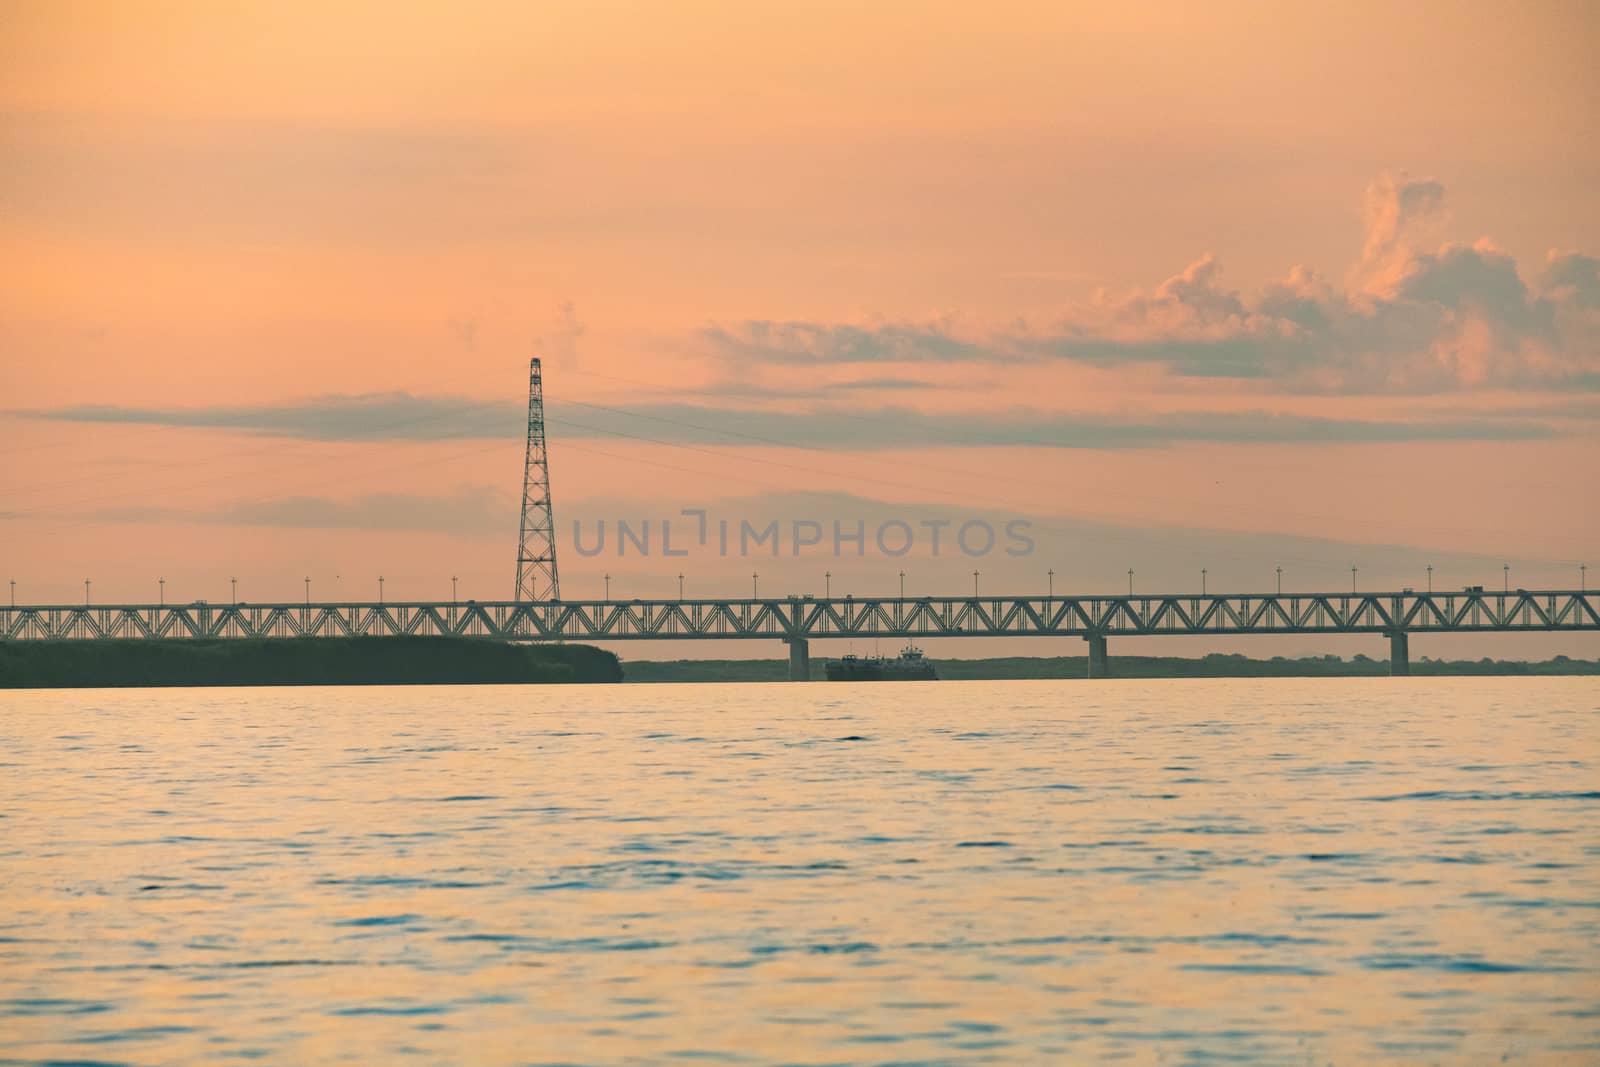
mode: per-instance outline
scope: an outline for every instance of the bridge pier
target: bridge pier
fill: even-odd
[[[1409,653],[1409,643],[1408,632],[1398,630],[1390,633],[1390,676],[1410,676]]]
[[[807,639],[802,637],[789,637],[785,639],[789,646],[789,669],[788,680],[792,682],[802,682],[810,680],[809,656],[809,643]]]
[[[1085,635],[1088,647],[1087,677],[1091,679],[1108,677],[1107,650],[1107,640],[1104,633],[1091,632]]]

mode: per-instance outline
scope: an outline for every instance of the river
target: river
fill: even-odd
[[[1379,679],[34,691],[0,694],[0,1062],[201,1063],[1035,1063],[1553,1063],[1600,1062],[1600,685],[1588,678]]]

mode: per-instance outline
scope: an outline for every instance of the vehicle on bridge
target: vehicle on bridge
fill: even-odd
[[[938,676],[931,662],[926,659],[921,650],[909,645],[894,659],[878,656],[864,658],[849,654],[826,664],[826,676],[829,681],[886,681],[937,680]]]

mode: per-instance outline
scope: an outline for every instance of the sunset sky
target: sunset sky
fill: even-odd
[[[1387,587],[1481,583],[1575,588],[1581,562],[1600,567],[1600,74],[1600,14],[1592,3],[1174,4],[102,4],[53,1],[0,6],[0,563],[21,602],[116,601],[208,598],[299,599],[305,575],[325,598],[415,598],[511,596],[528,357],[544,357],[564,593],[667,596],[685,570],[691,596],[766,591],[860,591],[957,592],[979,568],[991,590],[1095,591],[1191,589],[1206,566],[1213,588],[1306,588]],[[735,519],[1027,518],[1039,543],[1028,557],[908,557],[583,558],[570,549],[573,520],[659,519],[696,506]],[[1545,641],[1537,647],[1595,653],[1594,641]]]

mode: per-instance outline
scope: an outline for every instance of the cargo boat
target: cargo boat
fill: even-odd
[[[926,659],[920,649],[908,647],[893,659],[879,656],[860,657],[850,654],[826,663],[826,676],[829,681],[890,681],[937,680],[937,674],[932,663]]]

